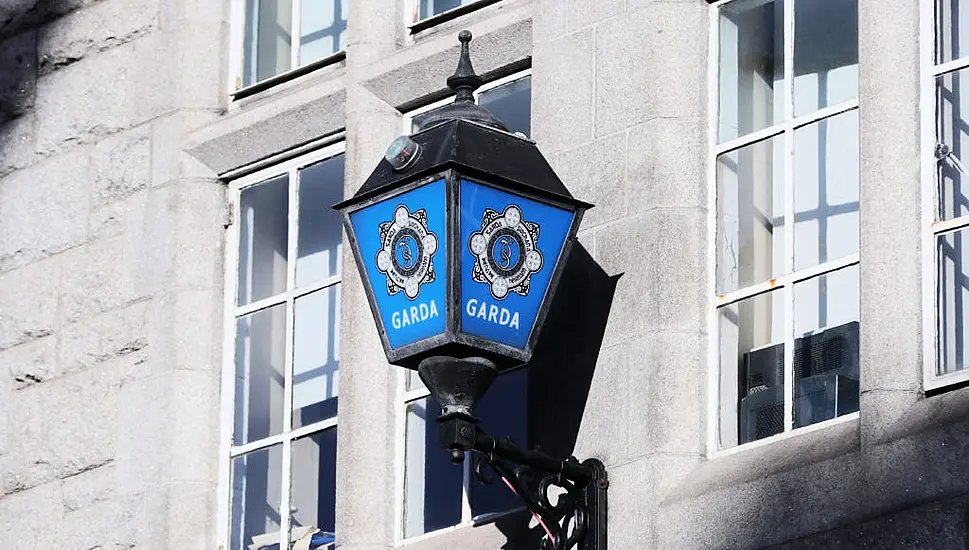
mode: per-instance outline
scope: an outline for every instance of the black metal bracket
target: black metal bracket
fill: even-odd
[[[604,465],[598,459],[589,459],[579,463],[575,457],[560,459],[535,450],[527,450],[506,439],[496,439],[487,434],[472,421],[459,417],[441,418],[442,446],[452,451],[452,461],[459,462],[463,460],[465,450],[472,450],[478,453],[474,470],[478,481],[488,484],[496,482],[488,469],[507,482],[522,502],[539,519],[546,533],[540,550],[607,550],[607,492],[609,481]]]

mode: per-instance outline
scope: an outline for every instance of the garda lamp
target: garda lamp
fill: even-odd
[[[470,31],[460,32],[461,53],[456,73],[446,80],[455,95],[454,103],[426,115],[415,135],[399,137],[353,197],[334,206],[340,211],[389,363],[416,370],[440,406],[441,443],[457,463],[471,450],[481,453],[476,469],[480,481],[490,482],[485,466],[507,479],[530,510],[540,517],[547,532],[542,548],[557,549],[605,550],[607,473],[599,460],[560,459],[489,436],[478,425],[472,410],[500,372],[529,362],[584,211],[593,205],[573,198],[531,139],[510,133],[487,109],[475,104],[473,93],[483,82],[473,69],[469,55]],[[553,505],[547,491],[554,485],[566,490]]]

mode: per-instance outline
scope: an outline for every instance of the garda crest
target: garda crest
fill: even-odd
[[[492,296],[499,300],[505,299],[511,291],[526,297],[529,291],[531,274],[539,271],[543,265],[543,255],[536,249],[540,226],[536,223],[523,221],[521,209],[513,204],[506,207],[503,214],[491,209],[484,209],[481,230],[471,234],[468,246],[476,258],[472,271],[472,279],[477,282],[489,284]]]
[[[380,224],[379,231],[381,246],[376,258],[377,269],[386,275],[388,295],[393,295],[403,290],[406,297],[411,300],[416,299],[420,291],[420,286],[435,279],[432,257],[438,249],[438,241],[436,236],[428,230],[427,216],[424,208],[410,213],[406,206],[399,205],[394,212],[394,219]]]

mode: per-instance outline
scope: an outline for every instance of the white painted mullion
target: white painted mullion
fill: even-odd
[[[244,67],[245,32],[245,1],[232,1],[230,7],[231,32],[230,39],[229,64],[227,90],[234,91],[243,87]],[[233,102],[229,101],[230,107]]]
[[[273,446],[282,442],[286,436],[284,433],[279,433],[259,440],[236,446],[231,447],[229,454],[231,457],[235,457],[255,451]]]
[[[223,307],[225,319],[223,330],[223,352],[220,409],[220,435],[218,509],[217,541],[221,547],[228,548],[232,493],[231,472],[231,451],[235,416],[233,405],[234,398],[236,318],[231,314],[235,302],[237,278],[239,222],[229,226],[225,234],[225,260]],[[231,187],[227,194],[231,205],[235,208],[239,203],[239,190]]]
[[[471,490],[470,486],[471,480],[471,464],[473,456],[472,452],[465,452],[465,459],[462,465],[463,469],[462,490],[463,494],[462,505],[462,523],[469,523],[472,519],[472,513],[470,500],[471,496]]]
[[[299,67],[299,55],[301,43],[301,0],[291,0],[291,48],[290,69],[292,70]]]
[[[783,301],[784,361],[784,431],[792,431],[794,423],[793,411],[794,381],[794,338],[793,334],[794,320],[793,287],[781,289],[781,297]],[[792,127],[786,127],[784,134],[784,207],[786,228],[784,248],[785,274],[794,272],[795,219],[794,180],[794,132]],[[794,117],[794,86],[795,0],[785,0],[784,13],[784,77],[785,81],[784,92],[784,101],[785,121],[792,121]]]
[[[423,386],[419,388],[414,390],[404,390],[402,394],[402,400],[404,404],[406,404],[417,400],[423,398],[430,396],[430,391],[425,387]],[[407,372],[404,372],[405,377]]]
[[[922,347],[923,388],[927,390],[942,384],[937,375],[938,369],[937,298],[935,292],[937,278],[934,241],[938,230],[933,226],[935,221],[936,172],[935,145],[937,141],[935,122],[935,102],[934,89],[936,69],[933,65],[936,52],[934,5],[927,0],[922,0],[920,7],[920,107],[921,139],[920,164],[921,184],[921,211],[923,220],[921,261],[922,269],[922,312],[923,316]]]
[[[710,13],[708,75],[708,136],[707,182],[707,285],[710,295],[716,297],[717,249],[717,164],[716,148],[719,114],[718,110],[719,54],[719,9],[712,6]],[[719,402],[719,333],[718,312],[715,304],[707,309],[707,331],[709,335],[707,351],[707,457],[719,449],[719,408],[728,405]]]
[[[292,431],[288,437],[294,440],[333,428],[338,425],[338,418],[336,417],[331,418],[319,421],[306,426],[301,427]]]
[[[235,317],[241,317],[285,303],[289,297],[289,294],[285,292],[241,306],[234,308]],[[251,272],[251,266],[246,268]]]
[[[714,154],[718,156],[779,135],[786,131],[790,131],[857,108],[859,104],[857,97],[795,118],[792,110],[789,118],[779,123],[724,142],[714,147]]]
[[[295,300],[292,292],[295,287],[295,278],[297,258],[299,195],[299,171],[294,167],[289,170],[288,178],[289,184],[289,203],[287,245],[287,281],[285,363],[284,373],[283,438],[282,479],[280,513],[280,549],[289,549],[290,522],[291,481],[292,477],[291,460],[292,437],[293,381],[295,314],[294,309]]]
[[[394,484],[394,521],[393,534],[396,547],[404,539],[405,529],[404,523],[406,460],[406,407],[408,401],[404,398],[406,391],[406,374],[405,369],[396,369],[395,407],[394,430],[395,471]]]
[[[292,439],[286,437],[283,442],[282,449],[282,475],[281,500],[279,513],[280,515],[280,549],[290,549],[289,539],[291,528],[290,526],[291,522],[290,512],[291,508],[292,468]]]
[[[340,273],[303,286],[292,290],[291,294],[293,299],[297,299],[307,295],[329,287],[334,286],[340,283],[342,278]]]
[[[969,67],[969,56],[932,66],[932,77],[936,77]]]
[[[933,235],[938,236],[957,231],[966,227],[969,226],[969,216],[962,216],[957,218],[931,223],[929,226]]]
[[[817,276],[839,270],[852,265],[859,263],[860,256],[857,252],[821,264],[783,275],[777,278],[751,285],[724,295],[714,296],[713,305],[718,308],[749,298],[798,283]],[[966,218],[966,224],[969,225],[969,218]]]

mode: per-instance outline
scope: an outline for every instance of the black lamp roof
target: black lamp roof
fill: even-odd
[[[353,197],[334,206],[341,209],[384,193],[403,184],[449,168],[454,168],[467,175],[507,187],[512,191],[518,191],[584,208],[592,208],[591,204],[575,199],[550,166],[535,144],[529,140],[474,122],[458,119],[446,121],[415,134],[410,138],[420,145],[422,151],[420,157],[404,171],[397,172],[386,159],[382,160]]]
[[[560,201],[577,207],[590,208],[594,205],[575,199],[552,169],[533,141],[508,133],[505,127],[489,110],[474,103],[473,92],[482,84],[482,78],[475,73],[470,60],[469,46],[472,36],[468,30],[460,31],[461,54],[456,72],[447,79],[447,84],[455,93],[455,102],[431,113],[423,120],[420,131],[410,137],[421,147],[420,157],[404,170],[397,172],[386,159],[382,160],[353,197],[334,206],[341,209],[382,194],[403,184],[446,169],[455,168],[470,176],[541,197]]]

